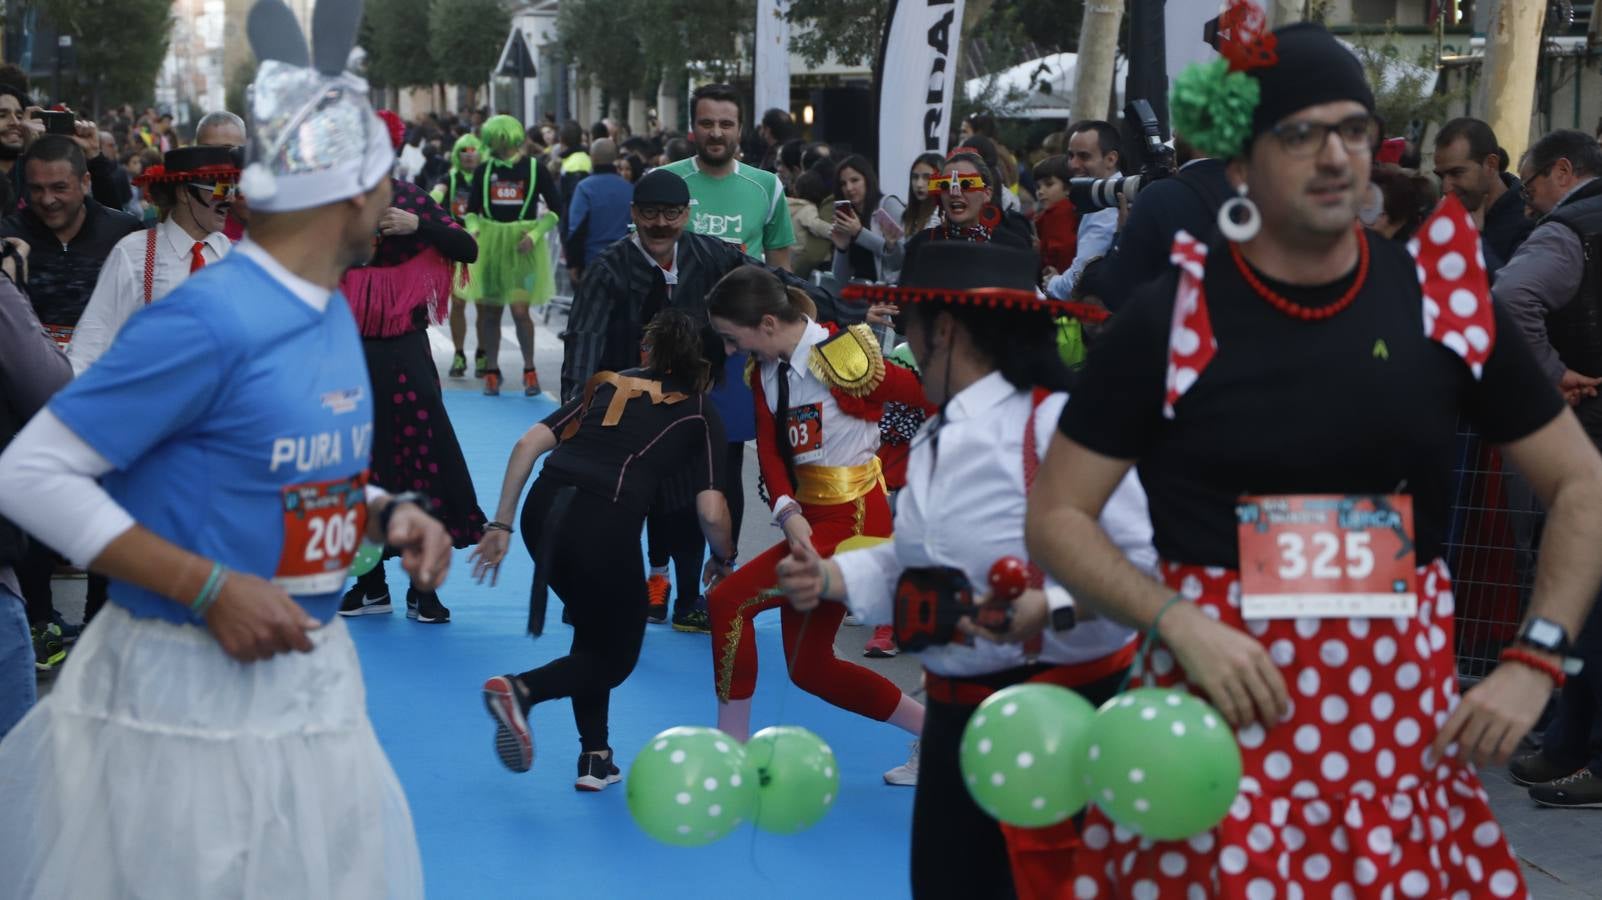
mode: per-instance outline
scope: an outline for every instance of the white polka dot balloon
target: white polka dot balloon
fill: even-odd
[[[758,782],[753,818],[757,827],[776,834],[792,834],[811,828],[828,812],[839,793],[839,767],[831,748],[815,733],[797,726],[771,726],[754,734],[746,748],[748,765]]]
[[[637,755],[626,777],[625,792],[631,815],[643,831],[666,844],[689,847],[705,845],[723,838],[752,816],[756,807],[757,779],[749,764],[747,751],[731,736],[714,728],[685,726],[670,728],[652,738]]]
[[[1114,823],[1134,833],[1155,840],[1180,840],[1207,832],[1226,816],[1240,789],[1242,765],[1236,738],[1221,715],[1205,702],[1185,692],[1156,688],[1140,688],[1117,696],[1102,706],[1091,725],[1086,753],[1086,778],[1091,798]]]
[[[1095,712],[1091,704],[1073,691],[1051,684],[1019,684],[1002,689],[984,700],[967,722],[960,745],[959,765],[969,792],[979,807],[996,820],[1020,827],[1035,828],[1057,824],[1082,809],[1087,799],[1083,771],[1086,740]]]

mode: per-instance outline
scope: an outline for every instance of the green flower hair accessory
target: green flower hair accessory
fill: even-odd
[[[1253,117],[1260,98],[1260,86],[1257,79],[1243,72],[1230,70],[1230,61],[1220,58],[1209,62],[1191,64],[1175,80],[1170,99],[1172,121],[1175,129],[1189,144],[1211,157],[1228,159],[1240,153],[1252,136]]]

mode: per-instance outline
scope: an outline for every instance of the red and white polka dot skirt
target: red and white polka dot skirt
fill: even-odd
[[[1088,812],[1067,896],[1083,898],[1248,898],[1252,900],[1294,900],[1322,898],[1527,898],[1518,864],[1491,812],[1476,772],[1465,762],[1435,760],[1428,747],[1458,700],[1453,649],[1453,599],[1444,562],[1421,567],[1419,615],[1412,618],[1245,621],[1240,617],[1238,576],[1232,570],[1163,564],[1164,580],[1211,617],[1252,634],[1267,648],[1291,692],[1290,718],[1268,729],[1256,724],[1236,731],[1243,758],[1241,789],[1229,814],[1214,830],[1186,841],[1154,842],[1115,826],[1095,807]],[[1171,653],[1160,647],[1151,654],[1147,683],[1187,687]]]

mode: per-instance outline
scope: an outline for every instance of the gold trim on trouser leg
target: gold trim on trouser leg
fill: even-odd
[[[732,688],[732,677],[737,655],[738,646],[743,633],[744,612],[753,606],[762,603],[778,594],[777,586],[763,591],[743,602],[736,608],[718,665],[716,688],[718,699],[722,702],[729,702]]]
[[[854,513],[853,536],[859,536],[863,535],[865,528],[865,518],[866,512],[865,495],[856,498],[854,502]]]

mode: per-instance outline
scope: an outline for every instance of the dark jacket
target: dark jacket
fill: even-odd
[[[1567,368],[1592,377],[1602,375],[1602,258],[1602,177],[1581,187],[1544,218],[1541,223],[1554,222],[1571,229],[1579,241],[1584,253],[1584,263],[1578,290],[1566,303],[1555,297],[1561,304],[1547,315],[1547,334],[1551,345]]]
[[[1500,174],[1507,189],[1501,197],[1486,210],[1482,235],[1482,246],[1485,252],[1487,269],[1492,275],[1510,260],[1518,248],[1535,228],[1535,222],[1525,215],[1525,205],[1522,195],[1522,185],[1519,179],[1507,173]]]
[[[597,371],[618,371],[639,366],[644,326],[666,306],[683,309],[694,315],[704,313],[706,295],[725,274],[743,265],[762,266],[780,277],[787,285],[803,288],[814,300],[821,320],[835,319],[835,301],[827,291],[748,256],[737,246],[715,238],[685,231],[677,242],[676,284],[670,295],[661,269],[630,237],[612,244],[591,262],[575,295],[565,337],[566,346],[562,371],[562,397],[570,400]],[[706,339],[714,367],[723,367],[722,343],[707,327]]]
[[[127,214],[101,205],[92,198],[85,198],[85,220],[70,244],[62,245],[51,230],[28,207],[6,218],[0,225],[0,237],[20,237],[30,245],[28,290],[34,309],[43,325],[75,327],[89,300],[105,260],[116,243],[123,237],[144,227],[139,220]]]
[[[42,333],[39,323],[25,296],[4,276],[0,274],[0,450],[4,449],[28,420],[44,406],[53,394],[72,379],[72,371],[68,360],[56,344]],[[23,559],[27,546],[26,535],[9,521],[0,518],[0,570]]]
[[[1033,223],[1020,213],[1008,210],[1002,212],[1000,220],[992,231],[990,241],[997,244],[1027,250],[1034,250],[1035,236]],[[944,224],[922,231],[908,239],[904,256],[909,265],[915,253],[930,242],[945,240],[961,240],[946,236]]]
[[[1234,193],[1227,179],[1225,161],[1199,158],[1174,175],[1150,184],[1139,192],[1113,249],[1099,261],[1088,266],[1080,277],[1075,293],[1099,298],[1110,310],[1116,311],[1141,283],[1169,271],[1169,257],[1175,235],[1182,229],[1204,243],[1211,243],[1220,206]]]

